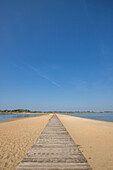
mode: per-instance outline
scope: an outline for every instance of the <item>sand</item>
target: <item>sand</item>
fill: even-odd
[[[73,116],[62,115],[58,115],[59,118],[70,134],[73,139],[88,161],[91,166],[94,170],[113,170],[113,123],[111,122],[100,121],[82,118],[78,118]]]
[[[16,168],[19,163],[23,158],[25,154],[30,148],[36,140],[44,128],[48,121],[52,115],[45,115],[41,116],[32,118],[24,118],[17,120],[0,123],[0,170],[12,170],[16,169]]]
[[[98,121],[89,119],[75,117],[73,116],[62,115],[58,115],[59,118],[70,134],[73,139],[88,161],[94,170],[113,170],[113,123],[111,122]],[[45,116],[41,116],[32,118],[24,118],[12,121],[8,121],[6,122],[0,123],[0,170],[14,170],[27,152],[36,140],[40,134],[43,130],[48,121],[52,115],[43,115]]]

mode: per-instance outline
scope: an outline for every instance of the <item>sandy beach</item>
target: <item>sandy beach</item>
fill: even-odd
[[[16,169],[17,166],[24,156],[25,154],[33,144],[40,134],[48,122],[48,121],[52,115],[45,115],[41,116],[32,118],[23,118],[18,120],[3,122],[0,123],[0,170],[12,170]]]
[[[82,118],[78,118],[73,116],[62,115],[58,115],[59,118],[67,130],[70,134],[73,139],[88,161],[94,170],[112,170],[113,168],[113,123],[111,122],[107,122],[94,120]]]
[[[112,170],[113,168],[113,123],[111,122],[98,121],[89,119],[75,117],[73,116],[62,115],[58,115],[59,118],[75,142],[86,158],[94,170]],[[1,170],[6,169],[8,170],[15,169],[26,153],[36,140],[48,122],[52,114],[31,118],[24,118],[12,121],[2,122],[0,124],[0,168]]]

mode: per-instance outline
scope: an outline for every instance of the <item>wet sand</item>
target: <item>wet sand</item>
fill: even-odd
[[[52,115],[44,115],[42,116],[29,118],[25,118],[19,119],[13,121],[1,122],[0,125],[0,170],[12,170],[16,169],[16,168],[19,163],[23,158],[25,154],[33,144],[36,140],[48,122],[48,121]]]
[[[113,123],[111,122],[100,121],[82,118],[78,118],[73,116],[62,115],[58,115],[59,118],[70,134],[73,139],[88,161],[94,170],[113,170]]]

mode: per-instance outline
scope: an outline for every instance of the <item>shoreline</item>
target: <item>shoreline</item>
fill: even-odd
[[[84,119],[92,120],[96,121],[103,122],[113,123],[113,122],[109,121],[101,120],[88,118],[76,116],[71,115],[59,114],[55,114],[57,115],[61,115],[74,117]]]
[[[53,113],[57,114],[61,114],[65,113],[69,114],[67,113],[72,114],[80,114],[89,113],[87,114],[96,113],[103,113],[101,114],[106,113],[113,113],[113,111],[109,112],[111,111],[107,112],[103,111],[97,111],[93,112],[95,111],[89,112],[85,112],[87,111],[81,112],[70,112],[72,111],[68,112],[63,111],[65,112],[58,111],[60,112],[49,111],[51,112],[34,112],[36,111],[32,112],[9,112],[11,111],[7,112],[2,112],[4,111],[1,112],[0,110],[0,114],[5,114],[3,115],[8,114],[55,114]]]
[[[45,127],[52,115],[48,114],[48,115],[39,116],[35,117],[22,118],[15,120],[0,123],[0,169],[5,169],[9,170],[12,169],[16,169],[17,166],[23,158],[24,156],[36,140]]]
[[[57,114],[58,117],[65,127],[74,141],[88,161],[91,166],[94,170],[101,170],[112,169],[113,167],[113,150],[112,152],[113,144],[113,122],[103,121],[98,120],[90,119],[68,115]],[[37,139],[44,128],[53,114],[45,114],[47,115],[42,115],[34,117],[30,117],[20,118],[15,119],[2,122],[0,122],[0,169],[15,169],[26,153]]]
[[[33,118],[42,116],[46,116],[43,114],[42,115],[38,115],[33,117],[24,117],[13,119],[8,120],[4,121],[0,121],[0,125],[2,123],[10,122],[23,119],[29,118]],[[51,114],[47,114],[45,115],[49,115]]]
[[[65,127],[74,141],[86,158],[91,166],[94,170],[100,170],[113,169],[113,149],[112,151],[113,145],[113,122],[102,121],[84,118],[71,116],[67,115],[58,115],[58,117]]]
[[[90,120],[94,120],[98,121],[105,122],[113,123],[113,121],[101,120],[96,119],[92,118],[93,119],[89,118],[81,117],[73,115],[71,115],[60,113],[61,114],[57,113],[59,114],[55,113],[57,115],[71,116],[72,117],[81,118]],[[15,114],[35,114],[33,115],[37,114],[38,115],[33,117],[35,117],[44,116],[50,114],[54,114],[52,113],[45,113],[47,114],[43,113],[42,114],[40,113],[36,114],[38,113],[12,113],[12,115]],[[0,121],[0,123],[9,122],[9,121],[13,121],[26,118],[33,118],[31,117],[20,117],[22,118],[17,118],[4,121]],[[3,114],[6,115],[11,114],[9,113],[7,114]],[[77,114],[76,112],[75,114]],[[0,112],[0,114],[1,114],[1,113]],[[89,114],[90,114],[90,113],[89,112]]]
[[[3,115],[8,115],[8,114],[47,114],[47,113],[44,113],[42,112],[42,113],[30,113],[30,112],[0,112],[0,116],[2,113]],[[49,114],[49,113],[48,113]]]

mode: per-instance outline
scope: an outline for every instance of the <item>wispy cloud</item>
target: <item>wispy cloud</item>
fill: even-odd
[[[40,71],[36,68],[31,65],[28,65],[29,68],[36,73],[37,73],[37,75],[44,79],[48,81],[52,84],[55,85],[55,86],[60,88],[61,86],[57,83],[46,76],[40,73]]]
[[[36,73],[37,73],[38,76],[48,81],[55,86],[59,88],[61,88],[61,86],[55,81],[54,81],[46,76],[42,74],[41,73],[38,69],[30,64],[29,64],[23,60],[18,59],[18,60],[21,64],[21,66],[17,65],[14,63],[12,64],[14,65],[20,69],[23,69],[22,65],[26,66],[28,68]],[[25,70],[25,67],[24,68]]]

